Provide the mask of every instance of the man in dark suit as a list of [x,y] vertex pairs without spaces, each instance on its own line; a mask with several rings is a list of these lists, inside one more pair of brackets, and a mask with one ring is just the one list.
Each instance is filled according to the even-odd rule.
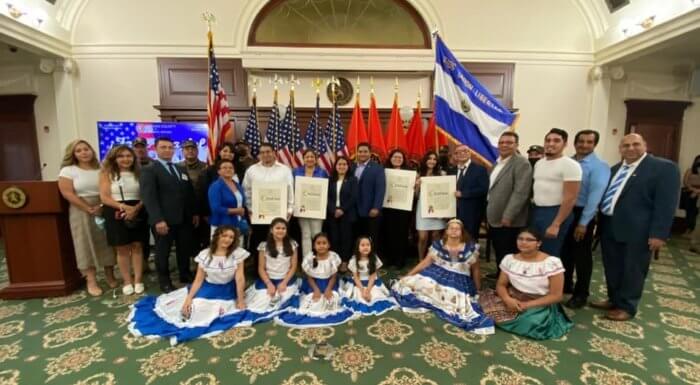
[[641,297],[652,254],[662,247],[669,236],[680,193],[680,173],[677,165],[668,160],[647,154],[646,143],[641,135],[635,133],[624,136],[619,147],[623,160],[611,169],[611,178],[600,205],[601,219],[600,223],[602,256],[605,272],[608,300],[590,303],[594,307],[607,310],[606,317],[611,320],[624,321],[634,317]]
[[358,219],[355,223],[355,237],[362,235],[368,235],[372,240],[376,249],[378,249],[378,242],[379,224],[386,186],[386,179],[383,166],[371,161],[370,144],[362,142],[358,145],[356,155],[356,162],[351,173],[358,179],[358,187],[357,208]]
[[168,261],[172,242],[175,241],[178,268],[181,283],[192,283],[192,273],[190,269],[190,258],[194,255],[193,244],[193,232],[199,220],[193,188],[185,169],[173,163],[174,146],[172,140],[168,138],[158,138],[155,144],[158,157],[152,164],[141,171],[140,184],[142,199],[148,213],[149,223],[154,229],[155,236],[156,262],[160,287],[163,292],[171,292],[174,288],[170,279]]
[[486,168],[471,161],[471,153],[468,147],[464,145],[458,145],[454,151],[454,156],[457,166],[448,170],[448,175],[456,175],[457,182],[455,195],[457,199],[457,218],[461,220],[474,241],[478,240],[479,230],[486,206],[486,199],[489,187],[489,177]]
[[[518,232],[527,224],[529,200],[532,186],[532,169],[527,159],[517,153],[519,138],[516,132],[508,131],[500,136],[498,143],[499,157],[489,175],[489,183],[488,200],[486,212],[487,221],[489,225],[489,238],[493,245],[496,257],[497,273],[501,261],[507,254],[518,253],[517,240]],[[497,278],[497,274],[492,278]]]

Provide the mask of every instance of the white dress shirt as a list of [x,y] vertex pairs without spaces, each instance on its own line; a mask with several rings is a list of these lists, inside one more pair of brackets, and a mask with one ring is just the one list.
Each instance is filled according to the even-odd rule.
[[249,210],[252,210],[252,203],[253,199],[252,192],[252,186],[254,181],[259,182],[272,182],[283,183],[287,185],[287,210],[290,215],[293,211],[294,201],[294,193],[293,176],[290,168],[282,163],[276,161],[272,166],[264,166],[261,162],[251,165],[246,171],[243,182],[243,187],[246,198],[246,205]]
[[617,176],[622,170],[625,165],[629,166],[628,171],[626,176],[613,196],[611,209],[610,216],[614,213],[616,203],[618,199],[626,184],[634,173],[639,165],[644,159],[647,155],[646,151],[638,160],[630,164],[628,164],[624,161],[613,177],[612,176],[611,182],[615,180]]

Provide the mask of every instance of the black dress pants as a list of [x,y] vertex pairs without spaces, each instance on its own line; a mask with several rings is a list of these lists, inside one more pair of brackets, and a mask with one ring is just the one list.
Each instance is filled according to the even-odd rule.
[[156,263],[158,274],[159,284],[162,286],[171,284],[169,269],[169,257],[172,244],[175,241],[176,249],[176,256],[180,281],[192,281],[192,273],[190,269],[190,261],[194,254],[193,243],[194,227],[190,224],[169,225],[169,230],[167,234],[161,235],[154,231],[155,235]]
[[489,238],[493,246],[496,260],[497,273],[500,273],[500,264],[504,257],[509,254],[514,254],[518,252],[517,245],[517,237],[521,228],[517,227],[490,227],[489,232]]
[[331,217],[326,221],[332,248],[341,258],[345,262],[349,261],[353,253],[354,244],[353,233],[353,223],[342,215],[340,218]]
[[[574,240],[574,232],[582,215],[583,207],[573,207],[573,221],[568,230],[562,250],[561,257],[565,270],[564,293],[572,293],[575,298],[588,299],[593,265],[592,253],[593,233],[596,221],[595,218],[590,221],[587,226],[585,235],[583,239],[579,241]],[[575,271],[576,279],[575,286],[573,279]]]

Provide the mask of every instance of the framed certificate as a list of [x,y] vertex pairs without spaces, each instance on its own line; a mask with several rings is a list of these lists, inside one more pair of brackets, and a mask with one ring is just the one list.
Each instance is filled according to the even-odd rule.
[[456,216],[456,200],[455,196],[456,186],[456,177],[452,175],[450,176],[430,176],[421,178],[420,186],[421,214],[422,218],[452,218]]
[[416,176],[416,172],[411,170],[407,170],[385,169],[386,185],[383,207],[407,211],[412,211],[414,192]]
[[273,219],[279,217],[287,219],[287,185],[282,183],[253,182],[252,187],[252,211],[251,224],[270,224]]
[[327,210],[328,186],[328,178],[323,178],[305,177],[297,176],[295,179],[295,195],[294,216],[302,218],[325,219]]

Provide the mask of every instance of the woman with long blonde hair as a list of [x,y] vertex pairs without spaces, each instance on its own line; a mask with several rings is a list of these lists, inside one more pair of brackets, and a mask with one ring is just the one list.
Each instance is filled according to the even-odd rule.
[[87,141],[79,139],[73,141],[66,147],[58,180],[58,187],[63,197],[70,203],[69,210],[69,219],[76,258],[77,267],[86,278],[88,293],[93,296],[98,296],[102,294],[102,290],[96,281],[96,265],[103,266],[108,285],[112,288],[116,288],[118,283],[114,276],[114,270],[115,258],[114,251],[107,243],[105,232],[96,225],[95,219],[102,216],[102,208],[99,195],[99,163],[94,149]]
[[[127,295],[144,293],[144,286],[142,280],[143,266],[142,243],[148,241],[148,226],[140,195],[139,174],[139,167],[134,150],[125,145],[117,145],[110,150],[103,163],[99,181],[100,195],[103,206],[108,244],[117,250],[117,260],[123,280],[122,293]],[[130,272],[133,265],[133,280]]]

